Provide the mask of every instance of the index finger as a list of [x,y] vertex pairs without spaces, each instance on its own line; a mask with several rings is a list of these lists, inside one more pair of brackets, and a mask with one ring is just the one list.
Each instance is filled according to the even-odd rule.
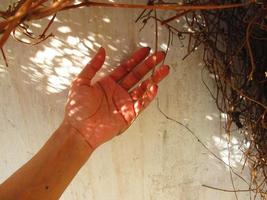
[[102,47],[101,47],[93,58],[85,67],[80,73],[78,76],[78,78],[85,78],[89,80],[90,80],[94,77],[97,72],[102,66],[104,64],[105,58],[105,49]]

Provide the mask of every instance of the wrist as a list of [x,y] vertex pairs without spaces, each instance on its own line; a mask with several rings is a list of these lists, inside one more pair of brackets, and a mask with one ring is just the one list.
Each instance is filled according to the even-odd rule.
[[67,138],[71,140],[73,140],[73,147],[76,148],[78,146],[84,151],[92,153],[94,149],[86,139],[80,132],[78,129],[71,125],[68,120],[64,119],[63,121],[57,130],[56,133],[58,132],[59,135],[62,135],[62,137]]

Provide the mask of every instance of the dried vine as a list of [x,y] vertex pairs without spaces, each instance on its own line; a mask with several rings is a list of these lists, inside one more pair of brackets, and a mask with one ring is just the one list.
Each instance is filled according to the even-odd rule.
[[[214,78],[217,88],[214,94],[208,88],[219,110],[227,115],[227,120],[225,126],[226,133],[231,137],[231,128],[235,126],[244,139],[241,149],[246,157],[244,165],[247,164],[251,170],[251,179],[246,190],[237,189],[233,180],[233,169],[230,170],[230,174],[233,190],[220,189],[209,186],[205,187],[227,192],[234,192],[237,200],[237,192],[254,192],[254,198],[259,197],[263,199],[267,199],[267,95],[267,4],[263,2],[252,2],[241,7],[234,7],[226,9],[212,10],[199,10],[187,9],[176,11],[176,13],[169,17],[156,17],[147,10],[142,12],[138,19],[143,23],[143,27],[151,20],[156,20],[170,32],[169,41],[175,36],[180,40],[186,40],[188,44],[187,53],[184,57],[184,59],[194,52],[197,47],[201,45],[204,47],[203,59],[206,68]],[[236,0],[230,1],[188,0],[190,1],[184,1],[184,5],[198,6],[212,3],[219,4],[235,4],[241,2]],[[166,118],[181,125],[180,123],[170,118],[164,114]],[[153,1],[154,4],[163,4],[163,1]],[[175,21],[179,18],[180,24]],[[171,42],[168,42],[168,51]]]
[[[147,4],[131,4],[103,3],[85,0],[78,1],[70,0],[19,0],[4,11],[0,11],[0,46],[1,52],[6,63],[7,59],[4,53],[3,47],[10,35],[22,42],[16,35],[17,30],[28,38],[32,46],[41,42],[52,36],[48,31],[57,13],[65,10],[72,9],[97,6],[129,9],[138,8],[143,10],[135,22],[143,23],[142,30],[150,20],[154,20],[156,29],[155,40],[157,45],[158,37],[157,30],[159,25],[165,27],[169,34],[167,52],[175,36],[183,43],[187,42],[187,53],[184,60],[194,52],[196,48],[202,45],[204,49],[203,58],[206,68],[214,78],[217,88],[214,93],[209,90],[219,110],[227,115],[227,121],[225,125],[226,132],[231,138],[231,127],[236,126],[244,139],[242,149],[246,158],[245,164],[251,168],[251,179],[246,190],[236,189],[232,180],[233,190],[218,189],[227,192],[251,192],[263,199],[267,199],[267,76],[267,4],[263,1],[249,0],[245,1],[239,0],[184,0],[183,4],[157,0],[148,0]],[[53,16],[41,34],[37,36],[28,30],[30,21],[43,18],[49,16]],[[174,15],[165,18],[160,14],[167,12]],[[187,26],[182,26],[175,21],[178,20]],[[231,169],[231,179],[234,172]],[[204,186],[215,189],[210,186]]]

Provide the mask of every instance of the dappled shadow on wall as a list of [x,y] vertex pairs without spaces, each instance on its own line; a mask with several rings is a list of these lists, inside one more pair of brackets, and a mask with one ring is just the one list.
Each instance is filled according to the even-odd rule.
[[[58,14],[47,34],[53,33],[54,37],[49,38],[40,44],[32,46],[17,42],[10,38],[8,43],[5,47],[6,53],[12,74],[15,70],[20,72],[19,77],[24,83],[34,85],[37,90],[51,94],[59,93],[67,89],[71,81],[75,76],[87,63],[97,51],[99,47],[103,46],[107,51],[107,55],[104,69],[98,74],[102,76],[110,71],[122,60],[126,58],[129,54],[139,46],[150,46],[154,47],[154,35],[152,34],[154,30],[150,25],[139,34],[139,26],[133,22],[141,10],[134,10],[120,9],[119,12],[115,9],[107,9],[95,8],[92,13],[92,9],[84,8],[75,10],[67,11]],[[36,35],[41,34],[42,30],[50,22],[51,16],[45,19],[34,21],[30,24],[32,32]],[[17,31],[15,36],[27,44],[31,40]],[[158,45],[160,50],[166,50],[167,46],[167,40],[161,40]],[[163,29],[159,26],[159,37],[164,37],[161,31]]]
[[[72,80],[87,63],[96,52],[100,46],[105,46],[109,55],[113,52],[117,52],[119,48],[124,54],[128,53],[129,48],[125,38],[114,38],[112,31],[108,30],[108,24],[110,22],[107,17],[100,18],[96,16],[83,13],[76,11],[68,14],[62,13],[55,19],[51,29],[51,31],[55,36],[49,38],[42,43],[35,46],[27,46],[18,42],[10,41],[6,48],[7,55],[10,66],[8,70],[12,73],[18,74],[17,78],[27,84],[34,85],[37,91],[45,92],[47,94],[55,94],[67,90]],[[45,26],[49,22],[49,18],[44,20],[36,21],[31,24],[34,33],[40,32],[40,28]],[[120,60],[120,58],[112,57],[112,60],[108,55],[105,62],[106,69],[100,74],[107,72],[111,62]],[[16,36],[24,42],[31,42],[17,31]],[[104,26],[107,30],[103,30]]]
[[[113,70],[117,63],[125,58],[135,49],[139,46],[153,46],[155,38],[148,34],[155,27],[149,26],[140,33],[140,37],[137,38],[139,27],[133,25],[135,17],[138,15],[139,11],[120,10],[120,13],[115,9],[100,9],[94,8],[94,11],[84,8],[73,11],[68,11],[58,14],[52,26],[51,31],[55,36],[48,39],[42,43],[35,46],[27,46],[10,39],[5,48],[10,66],[7,70],[4,65],[0,65],[0,76],[6,76],[8,71],[13,80],[20,82],[19,87],[29,87],[34,90],[39,94],[45,94],[54,98],[59,101],[62,106],[62,98],[61,94],[66,95],[72,80],[81,70],[93,56],[99,47],[103,46],[107,51],[107,55],[104,69],[100,71],[99,76],[103,76]],[[233,136],[230,140],[224,135],[212,136],[212,140],[205,142],[206,138],[202,139],[223,162],[228,163],[230,158],[231,167],[238,168],[242,167],[242,153],[239,148],[239,139]],[[34,21],[31,25],[34,33],[40,32],[41,28],[49,22],[49,18],[38,21]],[[162,39],[159,43],[160,50],[166,50],[167,46],[166,36],[169,33],[160,32]],[[212,122],[221,116],[209,113],[202,119]],[[17,32],[17,36],[25,42],[29,42],[27,38]],[[177,55],[178,59],[183,57],[185,50],[181,49],[180,55]],[[176,41],[178,45],[182,48],[183,45]],[[211,155],[212,160],[216,158]],[[224,120],[224,114],[221,119]],[[228,166],[221,164],[226,167]]]

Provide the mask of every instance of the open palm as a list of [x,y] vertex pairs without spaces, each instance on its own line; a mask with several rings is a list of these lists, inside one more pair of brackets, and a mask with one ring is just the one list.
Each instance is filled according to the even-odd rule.
[[101,47],[98,52],[92,60],[74,80],[70,89],[69,95],[65,110],[65,120],[83,136],[91,147],[94,148],[114,137],[128,128],[142,110],[153,100],[157,93],[157,83],[163,79],[169,73],[169,68],[167,65],[163,65],[157,69],[153,75],[134,88],[134,86],[152,69],[153,69],[164,59],[165,55],[163,52],[157,52],[146,59],[149,54],[150,48],[142,48],[137,51],[127,60],[118,66],[112,73],[93,84],[90,82],[96,73],[103,65],[105,58],[105,50]]

